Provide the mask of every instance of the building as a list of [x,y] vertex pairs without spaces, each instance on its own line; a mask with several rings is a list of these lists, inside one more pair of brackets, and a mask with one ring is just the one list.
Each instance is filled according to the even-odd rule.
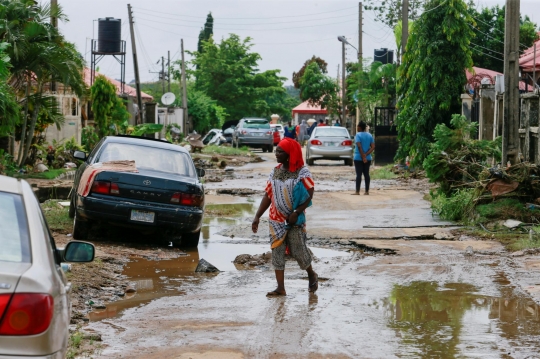
[[318,122],[320,119],[324,120],[328,117],[328,113],[326,109],[321,109],[320,105],[314,106],[311,105],[306,101],[295,107],[292,111],[293,124],[296,125],[301,124],[302,120],[306,120],[313,118]]

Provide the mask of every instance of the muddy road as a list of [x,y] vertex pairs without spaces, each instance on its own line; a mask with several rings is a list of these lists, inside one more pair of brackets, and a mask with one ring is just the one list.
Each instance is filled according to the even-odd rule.
[[[313,266],[320,276],[319,291],[309,295],[307,275],[292,261],[288,261],[285,273],[286,297],[266,298],[266,292],[275,288],[274,273],[264,255],[242,264],[232,262],[240,254],[258,255],[269,251],[268,232],[263,218],[258,235],[251,233],[251,220],[258,206],[267,176],[275,161],[272,154],[261,154],[265,161],[210,175],[223,177],[206,185],[208,213],[197,250],[184,252],[173,247],[146,245],[152,238],[134,234],[138,244],[129,244],[127,239],[96,241],[98,256],[115,258],[123,294],[102,297],[102,306],[86,306],[84,332],[99,335],[102,341],[90,356],[97,358],[446,358],[540,358],[540,307],[536,304],[540,295],[540,261],[535,253],[508,254],[497,241],[482,241],[454,233],[455,226],[434,216],[424,196],[428,188],[424,181],[374,180],[370,196],[351,196],[354,186],[354,169],[332,162],[321,161],[311,168],[316,184],[314,203],[307,215],[309,244],[316,258]],[[220,273],[194,273],[199,259],[204,259],[220,269]]]

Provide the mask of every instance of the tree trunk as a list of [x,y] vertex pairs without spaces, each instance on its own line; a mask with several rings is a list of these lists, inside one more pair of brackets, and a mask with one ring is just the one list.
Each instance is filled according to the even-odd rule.
[[[25,145],[24,146],[24,152],[21,160],[18,166],[23,166],[27,159],[28,155],[33,139],[40,108],[41,103],[40,102],[41,99],[36,99],[34,106],[34,112],[33,110],[32,120]],[[38,96],[41,97],[42,86],[39,84],[38,92]]]
[[0,137],[0,150],[3,150],[5,154],[6,153],[9,153],[9,136],[4,136],[6,137]]
[[27,123],[28,112],[29,102],[29,95],[30,87],[31,83],[29,78],[26,87],[26,95],[25,93],[26,98],[25,109],[23,117],[23,125],[21,129],[21,137],[18,156],[17,159],[17,163],[19,163],[21,167],[22,165],[22,156],[24,147],[26,131]]

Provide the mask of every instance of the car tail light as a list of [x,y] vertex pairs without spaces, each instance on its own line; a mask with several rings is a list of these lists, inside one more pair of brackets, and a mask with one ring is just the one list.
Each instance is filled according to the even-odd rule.
[[267,131],[266,134],[270,135],[271,133],[272,135],[272,131]]
[[341,145],[342,146],[352,146],[352,140],[346,140],[342,142]]
[[180,193],[178,192],[173,194],[170,201],[172,203],[178,204],[186,206],[191,206],[202,207],[203,203],[203,197],[199,195]]
[[2,305],[1,303],[5,300],[4,296],[8,298],[9,303],[5,309],[4,315],[0,325],[0,335],[7,335],[11,336],[24,335],[33,335],[41,333],[48,329],[52,319],[54,310],[54,302],[52,296],[47,294],[31,293],[15,293],[9,302],[10,294],[0,295],[0,310]]
[[316,139],[312,140],[309,142],[313,145],[321,146],[322,144],[323,143],[319,140]]
[[113,195],[119,195],[120,193],[118,184],[115,183],[111,183],[110,188],[110,194]]
[[107,196],[110,192],[110,189],[111,183],[107,181],[94,181],[94,184],[93,182],[91,192],[101,194],[107,194]]
[[3,294],[1,295],[0,296],[0,320],[3,316],[3,314],[8,305],[9,302],[11,298],[11,294]]

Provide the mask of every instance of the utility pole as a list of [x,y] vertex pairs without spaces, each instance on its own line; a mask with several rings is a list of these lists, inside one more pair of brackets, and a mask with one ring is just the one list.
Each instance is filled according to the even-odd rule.
[[162,66],[161,77],[162,83],[162,92],[165,93],[165,67],[164,58],[163,55],[161,60]]
[[362,2],[359,2],[359,24],[358,39],[359,39],[358,46],[358,61],[361,65],[362,61],[363,55],[363,49],[362,51],[363,45],[363,27],[362,29],[363,23],[363,17]]
[[403,0],[402,5],[402,27],[401,48],[401,63],[403,63],[403,56],[405,52],[405,48],[407,43],[408,37],[408,11],[409,9],[408,0]]
[[188,113],[187,96],[186,73],[185,67],[184,48],[183,39],[181,39],[181,49],[182,71],[182,102],[184,118],[183,119],[183,127],[184,135],[188,135],[187,126]]
[[168,61],[167,65],[168,69],[168,73],[167,77],[168,83],[168,92],[171,92],[171,84],[170,67],[171,67],[170,60],[170,51],[168,51]]
[[506,0],[505,13],[505,28],[504,51],[504,83],[505,89],[503,103],[503,133],[502,162],[503,168],[509,162],[513,164],[517,163],[517,159],[519,150],[519,103],[520,99],[519,94],[519,66],[518,62],[519,56],[519,30],[520,8],[520,0]]
[[342,41],[342,81],[341,85],[342,89],[342,121],[341,125],[346,128],[346,85],[345,81],[346,77],[345,56],[345,47],[346,45],[344,41]]
[[132,12],[131,4],[128,4],[128,14],[130,27],[131,41],[133,56],[134,67],[136,88],[137,101],[139,114],[139,121],[135,121],[138,124],[142,123],[142,117],[143,112],[141,92],[140,86],[140,82],[138,62],[136,51],[136,46],[135,41]]

